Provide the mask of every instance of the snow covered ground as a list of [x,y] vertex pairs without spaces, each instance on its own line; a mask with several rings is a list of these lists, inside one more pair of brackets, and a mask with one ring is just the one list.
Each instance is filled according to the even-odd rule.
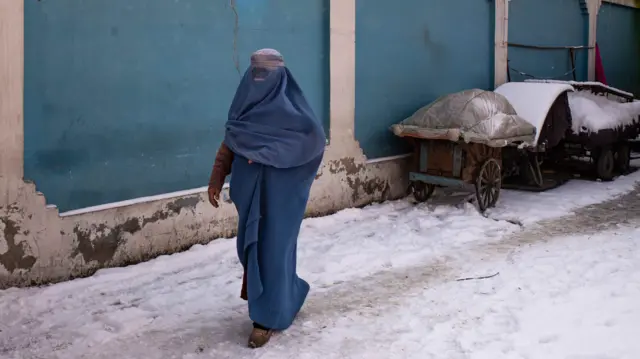
[[[422,204],[417,206],[406,200],[341,211],[333,216],[304,220],[299,247],[299,273],[313,285],[310,296],[293,328],[276,336],[266,349],[252,351],[244,347],[250,327],[245,303],[240,300],[241,268],[236,259],[234,240],[218,240],[182,253],[163,257],[131,267],[102,270],[92,277],[40,288],[0,290],[0,358],[119,358],[187,358],[390,358],[497,359],[502,358],[583,359],[640,358],[640,341],[636,340],[640,313],[640,232],[636,227],[640,220],[640,200],[634,188],[640,172],[609,183],[573,181],[557,189],[542,194],[504,191],[498,207],[483,217],[469,204],[444,205]],[[592,218],[601,218],[606,230],[577,228]],[[610,202],[602,212],[583,208],[626,194],[625,198]],[[491,278],[460,280],[487,276]]]

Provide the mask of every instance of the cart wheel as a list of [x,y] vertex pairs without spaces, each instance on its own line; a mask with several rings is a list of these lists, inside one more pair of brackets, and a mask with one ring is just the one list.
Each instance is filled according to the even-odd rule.
[[432,195],[435,189],[435,185],[429,184],[422,182],[417,181],[412,183],[413,191],[413,195],[417,202],[426,202]]
[[525,156],[523,160],[523,167],[524,177],[528,185],[532,184],[538,187],[543,187],[544,183],[541,168],[541,161],[538,160],[537,154],[530,156]]
[[612,150],[608,148],[603,148],[597,153],[596,164],[596,169],[598,177],[602,179],[607,181],[613,179],[614,175],[615,163],[614,155]]
[[489,159],[482,165],[475,183],[476,197],[479,210],[483,213],[489,208],[494,207],[498,200],[500,192],[502,179],[501,176],[501,167],[495,159]]
[[624,174],[628,173],[630,166],[630,147],[628,143],[623,143],[618,146],[615,155],[615,169],[621,173]]

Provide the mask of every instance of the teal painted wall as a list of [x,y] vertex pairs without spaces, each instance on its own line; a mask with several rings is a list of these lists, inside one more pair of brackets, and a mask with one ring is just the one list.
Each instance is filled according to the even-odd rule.
[[638,30],[640,26],[640,10],[627,7],[604,3],[598,16],[597,39],[599,45],[607,82],[613,86],[634,93],[636,97],[640,96],[640,34]]
[[475,87],[489,89],[493,82],[493,0],[411,0],[398,1],[384,0],[357,0],[356,27],[356,102],[355,135],[368,158],[382,157],[407,152],[405,145],[390,133],[387,127],[410,116],[413,112],[444,94]]
[[[328,0],[94,0],[90,1],[70,0],[41,1],[25,0],[25,178],[34,180],[49,202],[57,205],[63,211],[77,208],[197,187],[206,185],[215,153],[222,139],[228,108],[240,78],[234,59],[237,54],[241,71],[247,66],[250,53],[258,48],[273,47],[281,51],[316,112],[328,126],[329,64]],[[234,45],[235,16],[229,4],[234,2],[238,15],[238,30]]]
[[[588,46],[588,13],[581,6],[581,0],[512,0],[509,6],[509,42],[530,45],[559,46]],[[560,80],[572,80],[572,75],[561,76],[572,69],[568,50],[540,50],[509,47],[509,65],[514,69],[532,75],[537,78],[554,78]],[[588,55],[586,50],[578,50],[576,54],[576,74],[578,80],[587,80]],[[526,78],[511,70],[511,81],[521,81]]]

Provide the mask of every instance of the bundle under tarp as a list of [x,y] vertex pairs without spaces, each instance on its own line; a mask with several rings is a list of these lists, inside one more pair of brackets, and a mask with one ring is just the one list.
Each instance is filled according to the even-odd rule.
[[482,143],[492,147],[503,147],[511,143],[517,142],[532,144],[535,138],[536,130],[534,126],[517,115],[516,111],[505,97],[494,92],[477,89],[471,89],[441,97],[432,103],[421,108],[411,116],[398,124],[391,126],[392,133],[401,137],[413,137],[429,139],[442,139],[478,143]]

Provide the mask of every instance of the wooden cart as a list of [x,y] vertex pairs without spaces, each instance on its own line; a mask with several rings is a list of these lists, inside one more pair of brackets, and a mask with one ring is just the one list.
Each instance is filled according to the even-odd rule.
[[459,142],[437,139],[429,139],[414,137],[406,137],[412,144],[414,149],[413,168],[410,173],[411,189],[416,200],[422,202],[428,200],[434,192],[436,186],[457,188],[474,191],[477,206],[480,212],[495,206],[499,198],[502,182],[502,149],[488,146],[484,144]]
[[[574,89],[565,84],[506,83],[491,92],[474,89],[444,96],[417,111],[413,116],[391,127],[392,133],[411,142],[413,146],[413,167],[410,173],[411,189],[416,200],[424,202],[433,194],[436,186],[457,188],[474,191],[477,207],[481,213],[497,204],[505,178],[526,177],[539,189],[549,188],[541,172],[539,158],[549,149],[558,145],[570,123],[567,119],[568,103],[566,92]],[[482,127],[485,120],[491,120],[491,130]],[[495,117],[499,112],[505,117]]]
[[[559,146],[550,151],[550,157],[563,168],[581,161],[574,161],[575,158],[590,158],[589,165],[598,178],[608,181],[613,179],[618,174],[626,174],[630,171],[631,149],[632,142],[640,135],[640,118],[632,123],[613,129],[603,129],[597,132],[584,131],[578,134],[574,133],[569,125]],[[527,80],[527,83],[546,83],[567,84],[571,86],[577,91],[584,91],[604,97],[615,102],[623,103],[634,102],[634,95],[630,93],[596,82],[559,81],[555,80]],[[571,111],[566,103],[567,111]]]

